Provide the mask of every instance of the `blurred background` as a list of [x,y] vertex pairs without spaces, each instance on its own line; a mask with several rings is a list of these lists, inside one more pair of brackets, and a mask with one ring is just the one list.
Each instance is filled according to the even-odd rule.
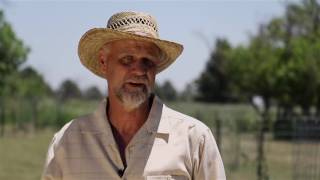
[[211,127],[222,155],[228,180],[320,180],[320,11],[320,0],[293,0],[289,1],[271,0],[161,1],[97,1],[57,0],[45,1],[1,0],[0,5],[0,180],[34,180],[40,178],[48,146],[54,133],[73,118],[92,112],[103,97],[107,96],[107,83],[84,68],[77,57],[77,47],[80,36],[93,27],[105,27],[107,19],[115,12],[129,10],[149,12],[158,19],[160,38],[178,42],[184,45],[184,52],[172,66],[158,75],[155,91],[170,107],[195,117]]

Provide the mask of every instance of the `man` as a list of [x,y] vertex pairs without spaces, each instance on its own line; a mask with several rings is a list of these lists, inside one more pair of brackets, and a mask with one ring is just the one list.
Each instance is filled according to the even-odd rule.
[[116,180],[120,179],[131,180],[162,180],[166,179],[189,180],[225,180],[224,169],[220,155],[213,136],[209,128],[197,120],[166,107],[157,96],[152,93],[154,86],[156,74],[168,67],[181,53],[183,49],[182,45],[172,42],[159,39],[157,25],[155,19],[148,14],[136,12],[122,12],[114,15],[108,21],[107,28],[94,28],[85,33],[79,43],[78,52],[82,64],[97,75],[108,80],[108,97],[100,105],[94,113],[73,120],[64,126],[54,137],[49,149],[46,163],[42,179],[47,180]]

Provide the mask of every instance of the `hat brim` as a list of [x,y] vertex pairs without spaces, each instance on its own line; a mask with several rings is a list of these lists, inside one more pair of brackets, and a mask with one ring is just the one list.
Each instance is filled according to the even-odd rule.
[[164,57],[161,62],[157,66],[157,73],[161,72],[174,62],[177,58],[183,51],[183,46],[177,43],[159,39],[147,37],[125,32],[122,32],[115,30],[104,28],[95,28],[86,32],[82,37],[79,42],[78,49],[78,53],[81,63],[91,71],[95,74],[103,78],[107,78],[106,75],[101,72],[99,61],[99,55],[98,53],[101,47],[106,43],[117,40],[126,39],[131,39],[152,42],[159,47],[162,52],[164,53]]

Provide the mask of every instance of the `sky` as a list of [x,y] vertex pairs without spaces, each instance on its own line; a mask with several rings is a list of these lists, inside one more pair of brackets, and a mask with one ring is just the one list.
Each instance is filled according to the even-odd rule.
[[189,1],[154,1],[109,1],[95,0],[87,1],[71,0],[67,1],[59,0],[26,1],[20,0],[13,1],[7,0],[0,3],[0,8],[4,11],[6,20],[10,22],[17,36],[31,49],[26,62],[23,66],[32,66],[40,73],[53,89],[57,89],[63,80],[71,79],[77,82],[82,90],[92,85],[98,86],[102,91],[106,90],[107,84],[105,80],[98,77],[81,65],[77,53],[78,42],[82,35],[91,28],[100,27],[105,27],[108,19],[114,13],[129,10],[147,12],[155,16],[158,23],[160,38],[183,44],[184,50],[181,56],[167,69],[157,75],[157,80],[160,84],[169,79],[180,92],[186,84],[195,80],[204,69],[210,53],[217,38],[225,38],[234,46],[246,43],[250,34],[254,34],[259,24],[267,22],[272,18],[283,14],[285,10],[285,1],[273,0],[235,0]]

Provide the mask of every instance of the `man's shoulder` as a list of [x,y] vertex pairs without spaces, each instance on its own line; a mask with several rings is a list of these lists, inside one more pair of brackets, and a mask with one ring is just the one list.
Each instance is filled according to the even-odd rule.
[[195,134],[201,135],[210,131],[210,128],[200,120],[186,114],[180,112],[169,107],[165,105],[164,106],[164,113],[163,118],[167,119],[167,121],[170,125],[173,131],[174,130],[183,129],[188,131],[189,133],[193,134],[197,135]]
[[77,131],[82,129],[87,126],[93,117],[94,114],[85,114],[87,115],[80,116],[75,118],[71,120],[62,127],[57,133],[63,133],[71,131]]
[[89,126],[90,128],[90,122],[93,117],[93,114],[89,114],[87,115],[83,115],[71,120],[67,123],[59,130],[54,134],[53,141],[54,145],[57,146],[63,142],[66,137],[72,133],[72,134],[79,133],[82,131],[86,130]]

